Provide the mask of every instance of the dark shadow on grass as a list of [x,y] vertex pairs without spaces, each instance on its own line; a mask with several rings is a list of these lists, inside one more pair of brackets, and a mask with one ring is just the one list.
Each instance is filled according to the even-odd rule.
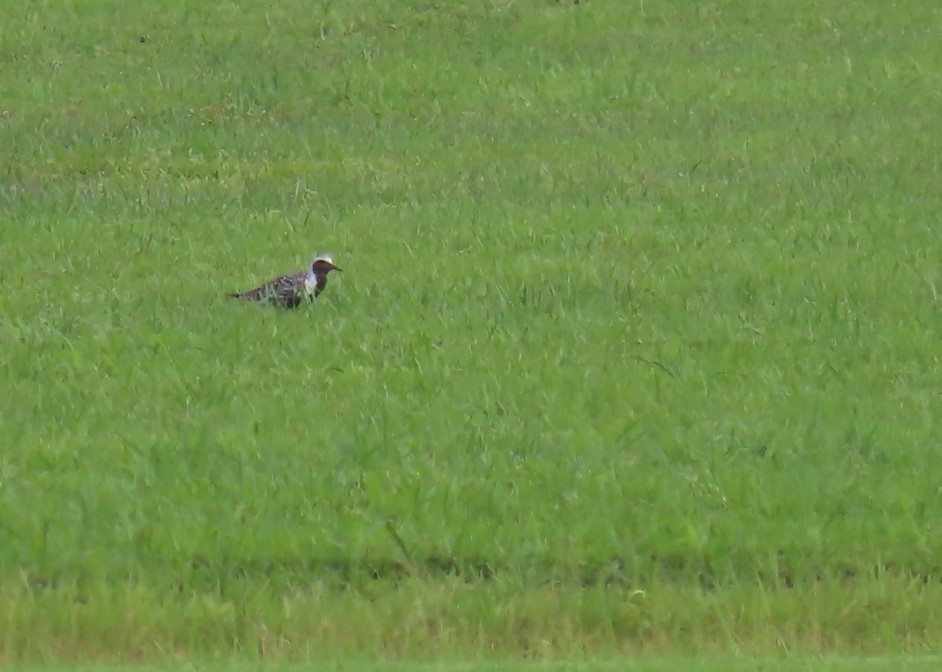
[[[709,592],[737,583],[752,582],[769,590],[787,590],[819,583],[849,583],[877,578],[881,575],[905,576],[914,582],[939,583],[942,578],[942,567],[928,567],[918,571],[911,568],[888,566],[851,567],[793,571],[782,563],[776,571],[762,571],[747,567],[736,570],[730,566],[719,571],[708,563],[677,556],[653,556],[645,560],[646,570],[642,575],[632,570],[632,564],[621,558],[571,564],[536,562],[521,566],[479,558],[463,559],[440,556],[429,556],[407,560],[327,558],[255,559],[232,561],[215,561],[202,557],[195,558],[186,566],[167,569],[162,578],[180,594],[210,592],[225,594],[242,586],[263,582],[280,590],[297,590],[318,582],[339,590],[355,589],[377,582],[395,584],[417,580],[455,579],[471,583],[502,581],[529,586],[599,587],[625,589],[642,588],[654,582],[693,586]],[[23,577],[30,588],[37,591],[53,590],[65,583],[80,590],[91,581],[28,574]],[[149,571],[146,576],[107,577],[109,582],[125,580],[132,583],[153,581],[160,572]]]

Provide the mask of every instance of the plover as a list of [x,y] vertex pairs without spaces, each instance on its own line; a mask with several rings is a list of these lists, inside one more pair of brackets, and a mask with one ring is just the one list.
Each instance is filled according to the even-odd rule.
[[318,254],[307,268],[298,272],[278,277],[254,289],[245,292],[228,294],[230,297],[266,303],[287,308],[297,308],[303,300],[312,301],[326,288],[328,274],[333,270],[342,271],[334,265],[331,255]]

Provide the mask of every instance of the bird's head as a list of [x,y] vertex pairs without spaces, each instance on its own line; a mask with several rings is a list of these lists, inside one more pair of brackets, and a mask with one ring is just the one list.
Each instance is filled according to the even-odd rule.
[[336,270],[341,271],[343,270],[333,264],[332,257],[326,254],[319,254],[313,259],[311,267],[311,272],[318,278],[326,277],[330,271]]

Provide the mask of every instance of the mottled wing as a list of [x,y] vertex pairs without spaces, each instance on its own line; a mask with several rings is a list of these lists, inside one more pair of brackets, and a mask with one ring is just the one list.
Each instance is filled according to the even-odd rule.
[[304,283],[306,271],[279,277],[254,289],[241,293],[233,294],[232,297],[248,300],[270,303],[290,308],[299,306],[304,296]]

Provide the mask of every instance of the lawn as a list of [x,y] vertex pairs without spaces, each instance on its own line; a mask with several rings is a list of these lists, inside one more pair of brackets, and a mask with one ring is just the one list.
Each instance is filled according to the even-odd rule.
[[[0,541],[0,662],[143,661],[221,656],[306,659],[333,652],[349,656],[598,660],[626,654],[705,655],[937,653],[942,636],[940,412],[940,276],[942,9],[927,0],[902,0],[891,8],[870,2],[458,1],[139,3],[99,0],[17,4],[0,0],[0,138]],[[305,266],[316,251],[330,251],[342,269],[314,305],[287,312],[234,301],[225,295]]]
[[[204,672],[252,672],[259,670],[266,672],[298,672],[309,670],[328,672],[594,672],[607,672],[627,670],[634,672],[911,672],[935,672],[940,664],[938,657],[908,658],[794,658],[784,657],[756,660],[734,657],[694,658],[668,658],[643,658],[630,661],[612,659],[593,662],[543,662],[507,661],[485,662],[447,661],[436,663],[394,663],[390,661],[372,662],[354,660],[342,663],[276,664],[250,663],[232,664],[231,662],[194,664],[184,669]],[[165,672],[171,670],[180,670],[179,666],[133,666],[125,668],[112,666],[35,667],[27,668],[30,672],[124,672]]]

